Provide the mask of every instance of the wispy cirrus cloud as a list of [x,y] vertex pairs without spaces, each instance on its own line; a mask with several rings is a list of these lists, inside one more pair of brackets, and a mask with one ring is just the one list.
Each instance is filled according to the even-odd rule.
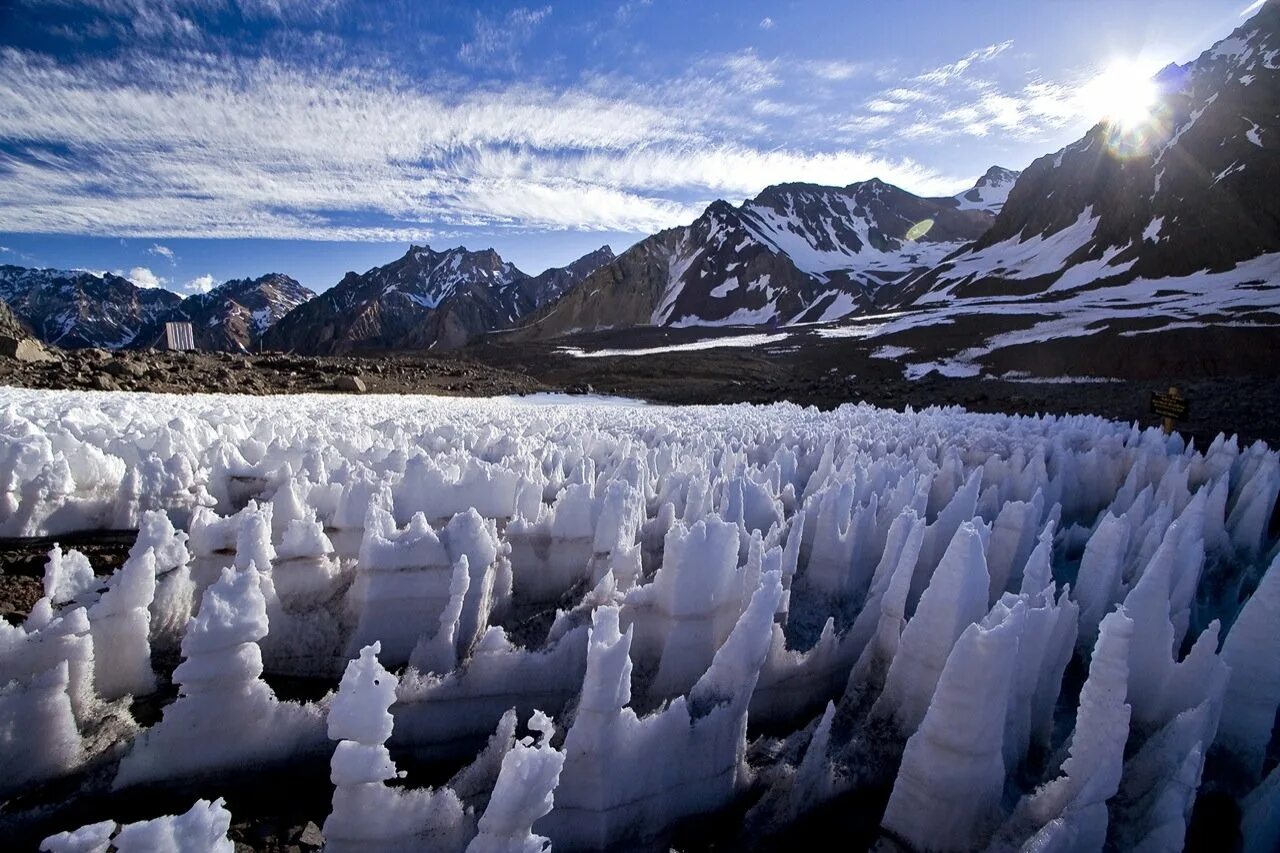
[[500,18],[494,18],[477,12],[472,37],[461,45],[457,57],[465,64],[472,67],[500,67],[514,69],[517,64],[520,50],[529,40],[537,28],[552,12],[552,7],[548,5],[536,8],[520,7],[512,10]]
[[392,76],[289,67],[273,61],[231,62],[195,52],[178,60],[110,60],[70,67],[27,52],[0,50],[0,139],[6,146],[0,153],[0,230],[158,237],[215,236],[377,240],[428,240],[451,229],[479,227],[651,231],[691,220],[711,198],[755,193],[770,183],[799,179],[840,184],[876,175],[920,192],[942,192],[964,183],[904,158],[879,157],[848,150],[806,150],[756,138],[775,103],[759,95],[781,85],[780,63],[749,51],[706,60],[691,77],[661,86],[604,81],[563,88],[524,84],[459,92],[433,90]]
[[804,63],[802,67],[814,76],[826,81],[835,82],[850,80],[864,73],[867,69],[866,64],[839,60],[811,60]]
[[1087,107],[1078,96],[1086,69],[1066,80],[1049,80],[1036,76],[1019,76],[993,73],[1000,58],[1007,56],[1013,42],[1005,41],[970,51],[956,60],[927,69],[877,93],[863,102],[861,112],[848,120],[844,126],[854,131],[878,135],[883,139],[906,141],[961,137],[984,138],[996,132],[1020,140],[1042,139],[1087,117]]
[[936,67],[914,78],[917,82],[936,84],[944,84],[962,77],[974,65],[990,61],[1006,51],[1012,46],[1012,41],[1005,41],[1000,43],[987,46],[973,51],[953,62]]
[[778,62],[775,58],[767,60],[760,57],[754,50],[750,49],[719,58],[716,62],[727,72],[734,86],[743,92],[756,93],[779,86],[780,79],[777,73]]

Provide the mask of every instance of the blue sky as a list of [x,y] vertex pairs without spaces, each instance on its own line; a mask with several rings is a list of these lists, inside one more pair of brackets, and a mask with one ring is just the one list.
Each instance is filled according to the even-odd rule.
[[403,253],[408,243],[495,249],[529,273],[564,263],[607,242],[618,252],[649,232],[690,221],[715,197],[738,202],[774,182],[807,181],[840,185],[876,176],[923,195],[962,191],[992,163],[1018,168],[1076,138],[1099,117],[1079,91],[1116,60],[1150,66],[1186,61],[1239,25],[1249,0],[925,0],[792,2],[637,0],[530,4],[325,0],[9,0],[0,4],[0,263],[121,271],[137,282],[190,293],[228,278],[283,271],[318,290]]

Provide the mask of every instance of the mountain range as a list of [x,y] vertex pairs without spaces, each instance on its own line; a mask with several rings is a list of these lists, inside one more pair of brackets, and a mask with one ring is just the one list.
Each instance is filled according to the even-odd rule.
[[912,273],[926,270],[988,230],[995,218],[989,209],[973,204],[965,208],[957,198],[922,198],[876,179],[837,188],[802,183],[773,186],[738,207],[717,200],[690,226],[669,229],[644,240],[586,279],[583,284],[532,316],[521,331],[526,336],[551,337],[571,332],[635,325],[698,326],[749,325],[772,326],[831,320],[878,306]]
[[120,348],[131,343],[144,326],[157,321],[182,302],[182,297],[161,288],[139,288],[123,277],[109,273],[24,268],[7,265],[0,267],[0,298],[43,342],[65,348],[95,347]]
[[601,265],[614,259],[607,245],[567,265],[531,277],[503,259],[492,249],[473,252],[460,248],[438,251],[413,245],[401,259],[361,274],[350,272],[332,289],[291,311],[264,335],[266,348],[332,355],[362,349],[455,349],[492,330],[504,328],[571,289]]
[[185,300],[164,290],[141,290],[117,275],[0,266],[0,297],[43,341],[63,347],[153,345],[167,319],[191,320],[201,348],[231,350],[273,349],[315,354],[397,349],[456,349],[494,331],[507,330],[506,339],[547,339],[580,332],[643,326],[785,326],[825,322],[888,310],[917,309],[936,323],[952,323],[958,315],[1036,314],[1012,324],[1040,328],[1051,315],[1104,324],[1124,311],[1183,325],[1207,318],[1255,323],[1275,314],[1270,296],[1257,295],[1280,241],[1280,4],[1272,0],[1238,30],[1184,66],[1170,65],[1155,78],[1161,93],[1151,119],[1138,132],[1101,122],[1075,143],[1038,159],[1022,172],[993,166],[971,188],[953,197],[925,198],[875,179],[838,187],[791,183],[772,186],[739,205],[715,200],[694,222],[649,236],[615,257],[607,245],[561,268],[529,276],[491,250],[411,248],[402,258],[362,273],[351,272],[319,297],[283,274],[232,282]]
[[172,321],[187,321],[192,323],[194,341],[198,349],[234,352],[249,352],[258,350],[263,334],[289,312],[315,297],[315,293],[287,275],[271,273],[255,279],[232,279],[204,293],[190,296],[155,321],[144,326],[130,343],[131,347],[156,347],[163,341],[164,323]]

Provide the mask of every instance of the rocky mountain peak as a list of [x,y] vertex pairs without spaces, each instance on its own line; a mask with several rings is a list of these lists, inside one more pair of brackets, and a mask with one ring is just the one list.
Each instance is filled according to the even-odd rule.
[[983,210],[997,215],[1003,207],[1021,172],[996,165],[991,167],[978,179],[973,188],[959,194],[955,197],[961,209],[968,210]]
[[490,247],[475,251],[460,246],[439,251],[414,244],[401,258],[361,274],[349,273],[333,289],[291,311],[266,334],[263,344],[268,348],[320,354],[339,353],[364,349],[449,349],[459,347],[490,331],[505,328],[534,309],[557,298],[614,257],[607,245],[564,267],[550,269],[537,276],[529,276]]
[[144,326],[130,344],[132,348],[156,347],[162,343],[165,322],[191,322],[196,347],[202,350],[240,352],[256,351],[266,330],[291,310],[314,297],[315,293],[287,275],[275,272],[254,278],[231,279],[205,293],[192,295]]

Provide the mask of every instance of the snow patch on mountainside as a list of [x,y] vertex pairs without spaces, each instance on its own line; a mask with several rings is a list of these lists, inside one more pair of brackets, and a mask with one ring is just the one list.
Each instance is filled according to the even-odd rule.
[[1020,172],[993,166],[977,183],[973,188],[955,196],[961,210],[982,210],[998,214],[1006,202]]
[[639,356],[668,353],[691,352],[725,348],[753,348],[786,340],[788,336],[785,332],[771,334],[752,334],[713,338],[685,343],[662,346],[627,349],[615,349],[586,350],[576,347],[561,347],[556,351],[579,358],[592,358],[630,356]]
[[[1048,235],[1019,236],[966,254],[949,262],[945,271],[940,278],[941,286],[917,300],[916,305],[951,302],[955,286],[984,277],[995,277],[1014,281],[1058,274],[1064,270],[1070,257],[1093,241],[1099,220],[1094,214],[1092,206],[1087,206],[1070,226]],[[1092,265],[1086,276],[1105,267],[1103,263]],[[1074,275],[1072,279],[1086,284],[1089,279],[1081,280]]]

